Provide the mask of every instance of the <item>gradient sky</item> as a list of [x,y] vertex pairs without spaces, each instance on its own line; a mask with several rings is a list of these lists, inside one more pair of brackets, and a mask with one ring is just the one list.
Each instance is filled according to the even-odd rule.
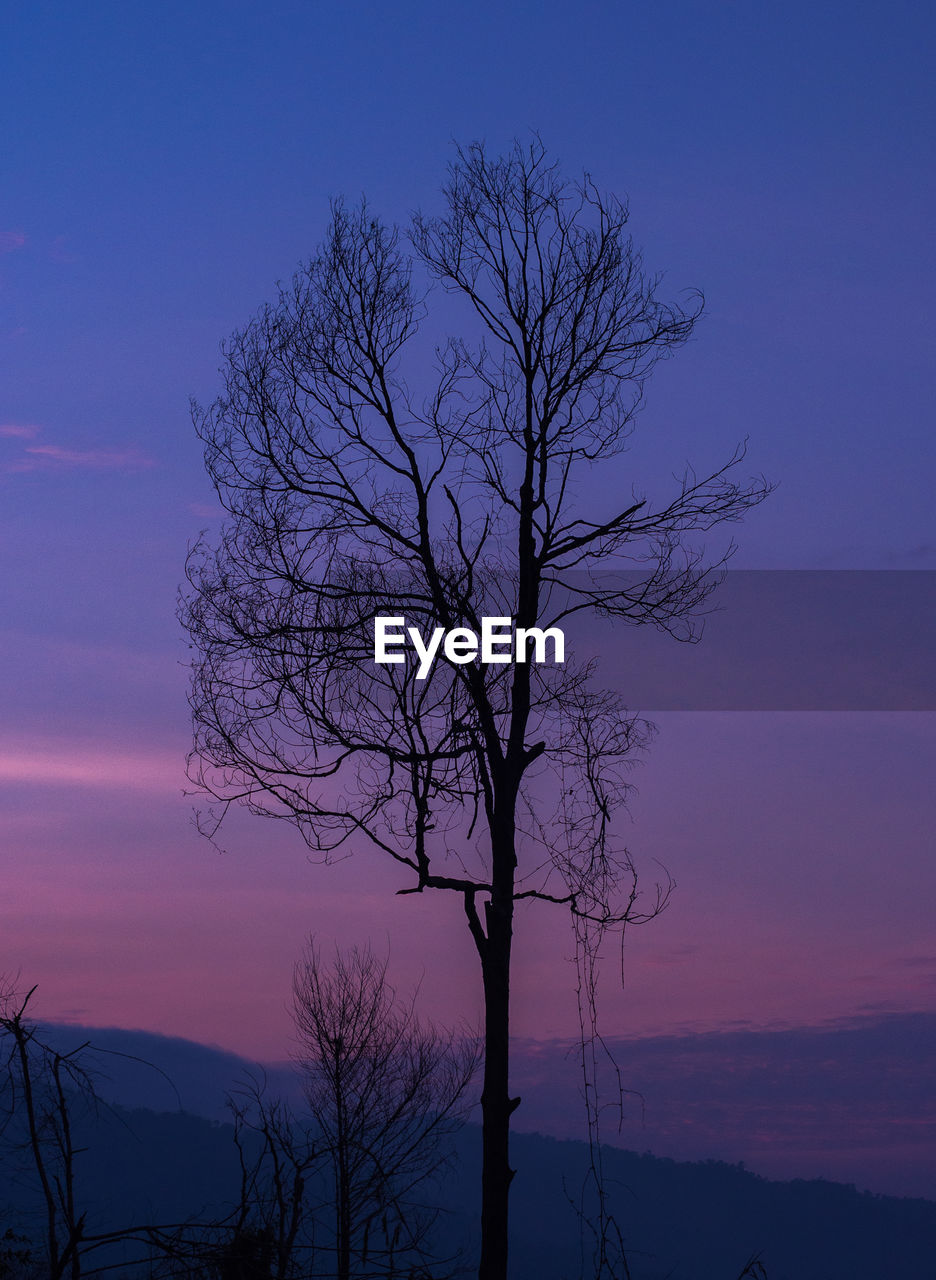
[[[0,650],[5,678],[0,696],[0,969],[38,983],[46,1016],[157,1029],[268,1057],[283,1056],[289,972],[305,937],[389,940],[399,982],[422,980],[427,1011],[476,1015],[476,965],[457,901],[394,899],[399,876],[368,853],[329,870],[309,866],[297,837],[278,825],[238,817],[220,857],[194,832],[180,786],[188,737],[184,659],[173,607],[187,543],[218,518],[186,407],[217,392],[218,341],[247,318],[321,238],[331,196],[364,192],[389,220],[434,207],[453,138],[501,147],[533,127],[570,174],[588,168],[600,185],[630,197],[634,236],[671,291],[701,286],[708,312],[691,345],[658,371],[634,446],[594,496],[720,461],[747,435],[751,466],[779,482],[779,491],[740,528],[737,566],[767,569],[933,569],[933,164],[932,12],[917,3],[647,4],[521,5],[144,3],[11,3],[2,22],[3,152],[0,192]],[[936,1009],[936,943],[932,931],[934,723],[928,712],[660,714],[627,837],[648,879],[658,858],[680,886],[665,917],[626,939],[624,991],[607,963],[606,1020],[615,1034],[676,1034],[715,1028],[813,1025],[848,1016]],[[571,1035],[575,1017],[565,920],[539,908],[517,920],[516,1029],[527,1038]]]

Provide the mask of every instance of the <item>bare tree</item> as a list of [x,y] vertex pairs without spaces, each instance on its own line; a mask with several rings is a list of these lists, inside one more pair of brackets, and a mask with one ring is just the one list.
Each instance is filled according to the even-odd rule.
[[309,1187],[323,1161],[316,1136],[300,1123],[284,1101],[267,1097],[264,1080],[250,1079],[229,1100],[235,1127],[235,1137],[241,1168],[241,1193],[227,1245],[229,1253],[234,1245],[243,1252],[245,1244],[266,1257],[266,1270],[271,1280],[286,1280],[308,1272],[306,1264],[314,1251],[316,1231]]
[[166,1230],[151,1232],[149,1238],[159,1262],[158,1274],[179,1280],[183,1277],[215,1277],[219,1280],[295,1280],[313,1273],[316,1239],[316,1216],[320,1207],[311,1190],[320,1177],[322,1154],[316,1137],[298,1120],[286,1102],[268,1095],[265,1076],[248,1076],[228,1099],[233,1121],[233,1137],[240,1174],[239,1193],[222,1216],[209,1221],[193,1219]]
[[101,1056],[133,1057],[110,1050],[104,1052],[85,1040],[66,1050],[58,1048],[30,1015],[29,1007],[36,988],[18,994],[13,984],[0,984],[0,1168],[6,1178],[31,1188],[41,1224],[34,1241],[8,1232],[11,1248],[0,1252],[0,1275],[3,1263],[17,1263],[26,1275],[45,1275],[51,1280],[74,1280],[122,1265],[130,1269],[150,1263],[153,1256],[152,1244],[167,1228],[150,1224],[131,1224],[113,1229],[93,1229],[89,1224],[89,1212],[83,1196],[79,1157],[85,1152],[88,1130],[104,1108],[96,1088]]
[[425,1258],[436,1213],[421,1200],[426,1188],[448,1159],[447,1142],[466,1106],[466,1094],[477,1060],[475,1044],[419,1023],[412,1004],[400,1003],[386,979],[386,961],[378,959],[368,947],[338,954],[328,967],[312,947],[297,968],[294,987],[294,1008],[305,1097],[332,1185],[330,1234],[338,1280],[357,1275],[401,1274],[404,1263]]
[[19,994],[14,984],[0,980],[0,1172],[4,1182],[26,1188],[33,1206],[22,1208],[20,1216],[29,1232],[8,1230],[0,1238],[0,1276],[46,1277],[50,1280],[75,1280],[117,1270],[126,1275],[151,1274],[153,1266],[172,1252],[180,1230],[179,1225],[145,1221],[108,1228],[96,1226],[87,1199],[87,1186],[82,1184],[80,1157],[88,1151],[88,1140],[105,1110],[119,1121],[118,1113],[103,1102],[97,1091],[102,1059],[116,1057],[144,1062],[133,1055],[99,1048],[84,1040],[63,1051],[29,1013],[36,987]]
[[42,1207],[44,1251],[50,1280],[68,1276],[75,1280],[81,1275],[82,1246],[86,1235],[86,1213],[79,1207],[76,1189],[76,1157],[78,1153],[74,1134],[76,1109],[94,1105],[96,1098],[92,1078],[81,1058],[87,1044],[63,1053],[44,1041],[27,1012],[35,987],[20,998],[11,987],[0,992],[0,1130],[8,1149],[37,1184]]
[[[477,143],[459,152],[445,189],[446,213],[413,219],[409,248],[368,210],[336,204],[325,244],[280,294],[224,346],[224,393],[194,417],[218,494],[230,517],[215,548],[200,543],[190,558],[182,616],[198,651],[190,694],[196,731],[190,776],[225,809],[232,802],[293,822],[322,859],[363,841],[381,850],[407,874],[401,893],[440,889],[459,894],[480,961],[484,1004],[481,1280],[506,1277],[511,1098],[508,1061],[512,924],[517,901],[536,898],[567,909],[594,947],[594,932],[654,915],[666,891],[640,899],[629,855],[612,839],[611,818],[626,796],[626,772],[648,732],[615,695],[591,688],[591,668],[568,657],[562,666],[525,661],[485,663],[456,654],[430,666],[375,663],[374,618],[402,616],[424,636],[436,629],[482,631],[482,618],[506,618],[512,630],[549,629],[586,610],[683,634],[718,578],[688,537],[740,516],[768,492],[765,482],[733,479],[742,451],[702,478],[688,472],[670,498],[656,504],[636,494],[599,513],[581,487],[624,448],[651,372],[690,336],[702,302],[664,303],[626,232],[628,209],[590,182],[566,183],[537,141],[494,159]],[[428,351],[418,333],[437,285],[467,305],[464,335]]]
[[453,1258],[439,1255],[432,1233],[438,1213],[427,1201],[430,1185],[452,1154],[448,1140],[460,1124],[477,1058],[477,1042],[419,1023],[412,1003],[400,1002],[386,979],[386,965],[367,948],[340,953],[326,966],[312,944],[294,974],[294,1015],[298,1045],[296,1062],[307,1106],[298,1109],[270,1096],[264,1076],[248,1076],[229,1098],[241,1175],[239,1197],[226,1214],[214,1223],[192,1222],[153,1238],[169,1262],[167,1274],[255,1277],[259,1280],[289,1280],[309,1276],[345,1280],[396,1276],[438,1280],[451,1273]]

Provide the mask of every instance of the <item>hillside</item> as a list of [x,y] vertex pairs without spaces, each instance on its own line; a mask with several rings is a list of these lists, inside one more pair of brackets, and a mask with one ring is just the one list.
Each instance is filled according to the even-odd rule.
[[[625,1235],[632,1280],[735,1280],[751,1254],[761,1254],[771,1280],[881,1280],[885,1277],[933,1275],[936,1250],[936,1202],[869,1195],[843,1185],[819,1181],[774,1182],[719,1162],[684,1163],[610,1149],[604,1158],[615,1214]],[[115,1108],[102,1110],[81,1138],[88,1148],[80,1158],[79,1183],[91,1230],[138,1222],[210,1217],[236,1192],[238,1173],[230,1126],[182,1112],[169,1113]],[[587,1166],[587,1148],[581,1143],[522,1134],[515,1137],[514,1229],[512,1272],[515,1279],[572,1280],[582,1274],[579,1223],[569,1200],[580,1191]],[[457,1164],[437,1198],[445,1208],[443,1249],[477,1239],[474,1209],[480,1130],[468,1124],[460,1137]],[[27,1234],[37,1226],[29,1211],[32,1190],[28,1178],[13,1176],[8,1165],[0,1196],[0,1236],[8,1225]]]

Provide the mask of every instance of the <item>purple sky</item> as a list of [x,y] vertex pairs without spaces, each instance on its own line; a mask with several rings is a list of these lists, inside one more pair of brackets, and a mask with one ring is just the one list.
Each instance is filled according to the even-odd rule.
[[[401,985],[421,978],[427,1012],[476,1016],[478,975],[457,900],[394,898],[398,876],[368,853],[329,870],[309,866],[296,836],[277,825],[238,817],[221,858],[194,832],[180,788],[188,737],[184,658],[173,607],[187,542],[218,518],[187,414],[187,398],[215,395],[218,340],[244,321],[322,236],[330,195],[363,191],[390,220],[433,205],[453,139],[484,137],[493,149],[533,126],[570,173],[587,167],[601,186],[630,196],[634,236],[671,291],[703,287],[709,311],[692,344],[658,372],[632,451],[597,483],[594,498],[720,461],[747,435],[750,463],[781,486],[739,531],[738,567],[781,569],[936,569],[932,349],[932,13],[919,4],[633,5],[537,6],[375,6],[354,1],[327,9],[304,4],[13,4],[3,21],[4,151],[0,235],[0,655],[0,968],[39,983],[46,1016],[154,1028],[270,1058],[283,1056],[289,973],[305,937],[388,940]],[[800,1026],[858,1014],[935,1009],[933,716],[923,712],[661,714],[626,837],[648,880],[658,858],[679,884],[669,912],[626,940],[624,992],[606,964],[605,1021],[614,1034],[668,1034],[715,1028]],[[531,1039],[570,1035],[575,1016],[565,919],[539,907],[517,921],[516,1032]]]

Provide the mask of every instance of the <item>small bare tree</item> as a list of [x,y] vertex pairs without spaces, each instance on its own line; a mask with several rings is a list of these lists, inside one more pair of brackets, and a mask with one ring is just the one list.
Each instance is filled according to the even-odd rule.
[[[769,491],[765,482],[733,479],[742,451],[702,478],[688,472],[671,497],[655,505],[635,492],[601,513],[582,486],[623,451],[653,367],[689,338],[702,303],[665,304],[626,232],[627,207],[586,180],[566,183],[537,141],[494,159],[478,144],[461,151],[450,173],[443,216],[413,220],[410,251],[366,209],[336,205],[325,244],[279,296],[224,346],[224,392],[212,406],[194,411],[209,471],[229,517],[215,549],[201,543],[190,557],[183,618],[198,652],[190,695],[196,729],[190,776],[223,807],[235,802],[295,823],[311,849],[327,858],[349,843],[367,842],[395,860],[408,879],[399,892],[449,891],[459,894],[480,962],[484,1002],[484,1043],[481,1280],[506,1280],[510,1167],[509,1011],[513,921],[517,901],[534,898],[567,908],[593,955],[596,931],[654,915],[662,894],[640,901],[630,857],[612,838],[611,821],[626,792],[626,772],[647,731],[616,696],[591,688],[591,669],[568,655],[563,666],[450,659],[420,673],[414,663],[375,665],[374,617],[403,616],[425,636],[436,628],[481,630],[483,617],[506,618],[513,629],[548,629],[584,611],[684,634],[718,577],[688,537],[740,517]],[[427,351],[416,338],[435,283],[467,305],[465,334]]]
[[298,1046],[296,1062],[307,1106],[298,1109],[270,1096],[264,1078],[251,1075],[229,1098],[242,1181],[238,1201],[214,1224],[191,1222],[173,1232],[154,1237],[168,1262],[168,1275],[250,1276],[260,1280],[293,1280],[309,1276],[339,1279],[417,1276],[437,1280],[452,1272],[452,1257],[440,1256],[432,1231],[438,1214],[428,1202],[430,1185],[452,1155],[448,1141],[460,1123],[477,1058],[477,1042],[419,1023],[412,1003],[400,1002],[386,979],[386,965],[367,948],[340,953],[326,966],[312,944],[295,972],[293,1007]]
[[233,1121],[233,1140],[240,1171],[239,1193],[221,1217],[209,1221],[193,1219],[166,1230],[149,1233],[159,1275],[176,1280],[192,1277],[210,1280],[294,1280],[321,1272],[315,1269],[316,1224],[320,1206],[312,1191],[321,1179],[322,1156],[316,1139],[294,1114],[286,1102],[268,1095],[265,1076],[248,1076],[228,1099]]
[[315,1245],[315,1212],[310,1185],[315,1179],[323,1161],[317,1139],[297,1119],[284,1101],[267,1097],[264,1080],[250,1078],[229,1098],[241,1171],[241,1196],[225,1239],[227,1254],[247,1246],[265,1255],[269,1280],[287,1280],[307,1273]]
[[74,1132],[76,1110],[96,1103],[92,1077],[81,1059],[87,1044],[66,1053],[55,1049],[40,1036],[38,1027],[27,1014],[34,987],[21,997],[10,987],[0,993],[0,1135],[5,1139],[8,1173],[10,1160],[37,1184],[43,1219],[43,1246],[50,1280],[79,1279],[87,1216],[80,1207],[76,1187],[76,1159],[78,1152]]
[[16,1264],[25,1276],[42,1276],[52,1280],[73,1280],[122,1267],[131,1272],[150,1265],[160,1253],[160,1241],[169,1237],[175,1228],[149,1223],[133,1223],[110,1229],[89,1227],[89,1210],[82,1189],[79,1157],[87,1151],[88,1130],[106,1108],[96,1090],[102,1056],[133,1056],[97,1048],[86,1040],[67,1050],[59,1049],[30,1014],[29,1007],[36,988],[18,994],[13,984],[0,984],[0,1176],[28,1187],[37,1210],[26,1213],[42,1222],[33,1239],[7,1232],[8,1248],[0,1250],[0,1273]]
[[304,1092],[319,1149],[326,1161],[331,1185],[331,1239],[337,1280],[357,1275],[406,1274],[404,1266],[427,1257],[430,1232],[436,1214],[422,1202],[427,1186],[448,1159],[447,1140],[457,1126],[477,1060],[476,1045],[418,1022],[412,1005],[399,1002],[386,979],[386,964],[367,947],[340,954],[326,967],[313,947],[297,968],[294,989],[294,1011]]

